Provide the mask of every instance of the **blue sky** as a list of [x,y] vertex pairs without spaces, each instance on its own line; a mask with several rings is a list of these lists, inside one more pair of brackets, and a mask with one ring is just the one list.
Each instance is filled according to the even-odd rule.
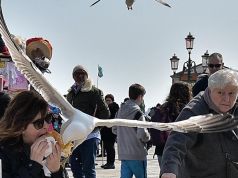
[[153,106],[158,102],[162,103],[168,94],[172,82],[170,76],[172,72],[170,68],[170,59],[175,52],[180,59],[179,69],[182,70],[183,63],[188,60],[188,54],[185,46],[185,42],[184,38],[191,32],[195,39],[191,57],[197,64],[201,63],[201,57],[207,49],[210,52],[219,52],[223,55],[226,66],[238,69],[238,32],[238,12],[237,14],[238,1],[234,0],[227,1],[221,0],[201,0],[197,1],[189,0],[178,1],[172,0],[167,1],[173,8],[168,8],[158,3],[154,0],[136,0],[132,11],[127,10],[124,0],[103,0],[93,7],[89,7],[95,0],[24,0],[12,1],[2,0],[3,13],[10,32],[23,38],[40,37],[48,39],[51,43],[53,47],[53,56],[50,67],[52,74],[45,74],[46,78],[57,88],[60,93],[65,94],[70,86],[73,84],[72,74],[72,70],[75,65],[80,64],[87,68],[91,77],[96,85],[97,81],[97,66],[98,64],[103,68],[104,76],[99,79],[99,87],[103,90],[104,94],[111,93],[115,96],[116,102],[120,103],[128,94],[128,89],[131,84],[136,83],[140,83],[146,88],[145,103],[147,108]]

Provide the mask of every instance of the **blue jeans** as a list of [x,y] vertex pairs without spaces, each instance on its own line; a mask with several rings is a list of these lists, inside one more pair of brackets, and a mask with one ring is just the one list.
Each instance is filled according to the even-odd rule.
[[136,178],[147,178],[147,160],[122,160],[121,163],[121,178],[132,178],[132,177],[134,174]]
[[72,154],[70,158],[71,169],[73,174],[74,178],[96,178],[95,163],[96,157],[96,153],[99,142],[99,139],[95,138],[90,138],[92,139],[86,140],[75,149]]

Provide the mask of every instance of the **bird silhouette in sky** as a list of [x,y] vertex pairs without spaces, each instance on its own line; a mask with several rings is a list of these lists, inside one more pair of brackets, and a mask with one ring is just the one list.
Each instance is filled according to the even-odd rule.
[[222,115],[214,115],[210,114],[206,115],[195,116],[183,121],[168,123],[160,123],[141,121],[136,120],[118,119],[99,119],[84,113],[79,110],[74,108],[49,82],[43,75],[39,69],[35,65],[32,61],[18,45],[13,40],[4,20],[2,12],[2,8],[0,5],[0,32],[5,43],[11,55],[13,61],[18,69],[26,78],[35,89],[49,104],[52,104],[60,108],[62,113],[62,118],[67,121],[63,124],[60,132],[62,136],[63,141],[65,144],[74,140],[77,145],[81,144],[86,138],[94,129],[95,127],[104,126],[108,127],[117,126],[133,127],[144,128],[152,128],[164,131],[192,132],[206,133],[213,132],[218,132],[230,130],[237,126],[237,120],[232,116],[228,114]]
[[126,0],[125,2],[127,6],[128,10],[132,10],[132,6],[135,1],[136,0]]
[[[132,10],[132,5],[134,4],[135,0],[126,0],[125,2],[127,6],[128,10]],[[171,6],[169,4],[162,0],[154,0],[166,6],[171,8]],[[98,0],[96,1],[92,4],[91,3],[90,7],[95,5],[96,4],[102,0]]]
[[96,4],[102,0],[98,0],[96,1],[92,4],[91,3],[90,7],[95,5]]
[[171,6],[169,4],[162,0],[154,0],[166,6],[171,8]]

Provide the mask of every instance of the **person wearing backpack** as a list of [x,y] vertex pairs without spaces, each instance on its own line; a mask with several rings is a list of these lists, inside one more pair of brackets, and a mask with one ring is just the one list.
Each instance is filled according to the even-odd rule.
[[[147,155],[148,153],[146,147],[146,142],[149,141],[150,137],[148,130],[143,128],[132,128],[120,126],[116,126],[111,129],[117,136],[118,154],[118,158],[121,162],[121,168],[120,172],[121,174],[120,178],[132,178],[134,174],[135,178],[147,178]],[[140,106],[143,101],[143,98],[146,92],[144,87],[139,84],[132,84],[129,88],[129,100],[121,104],[117,114],[117,118],[121,118],[129,120],[135,120],[146,121],[143,113],[141,110]]]
[[[190,101],[191,97],[191,90],[188,84],[180,82],[179,83],[175,83],[171,86],[169,95],[165,101],[160,107],[156,107],[156,109],[151,119],[152,122],[161,122],[163,123],[174,122],[179,114],[186,104]],[[152,144],[156,146],[155,149],[155,155],[157,155],[159,164],[161,165],[161,161],[162,155],[167,138],[170,132],[166,131],[161,131],[154,129],[150,129],[150,132]]]

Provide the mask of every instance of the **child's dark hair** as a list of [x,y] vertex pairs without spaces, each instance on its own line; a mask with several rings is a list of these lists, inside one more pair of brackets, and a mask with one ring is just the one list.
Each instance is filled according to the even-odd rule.
[[108,94],[104,97],[106,98],[104,99],[109,98],[114,102],[114,96],[112,94]]
[[129,89],[129,98],[135,100],[139,97],[138,96],[142,95],[143,96],[144,96],[146,92],[144,87],[142,85],[138,84],[134,84],[130,86]]

